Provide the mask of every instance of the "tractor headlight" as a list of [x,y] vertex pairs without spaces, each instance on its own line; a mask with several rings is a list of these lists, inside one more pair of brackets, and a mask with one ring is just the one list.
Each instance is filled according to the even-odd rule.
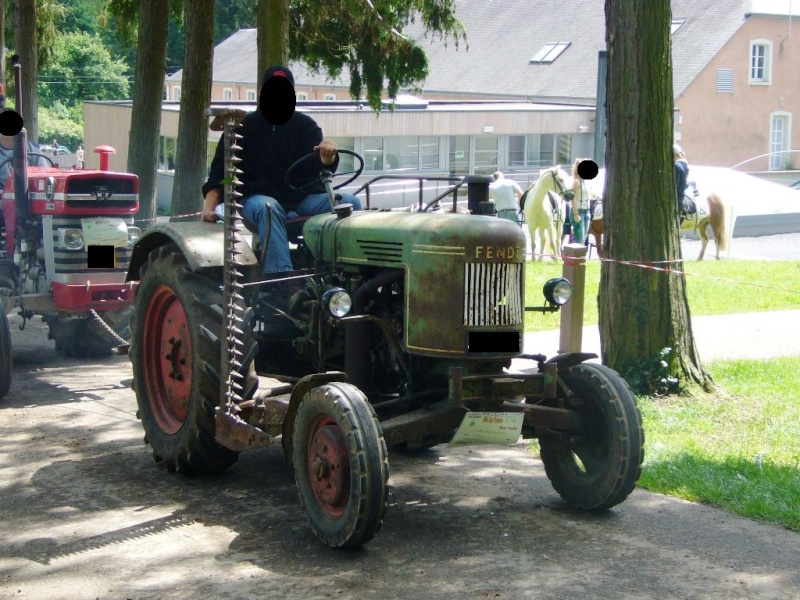
[[141,236],[141,230],[139,227],[129,226],[127,229],[127,244],[128,248],[132,248],[137,243]]
[[571,299],[572,293],[572,285],[568,280],[562,277],[563,278],[553,278],[547,281],[543,287],[543,291],[546,301],[552,305],[563,305]]
[[59,249],[75,250],[79,250],[83,248],[84,242],[82,231],[81,229],[58,229],[59,237]]
[[347,315],[350,311],[352,307],[352,300],[349,294],[343,288],[332,288],[325,292],[322,297],[323,306],[331,316],[341,318]]

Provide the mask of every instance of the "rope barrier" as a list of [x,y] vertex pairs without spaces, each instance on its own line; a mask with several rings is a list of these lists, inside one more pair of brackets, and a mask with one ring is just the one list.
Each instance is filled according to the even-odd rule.
[[[703,275],[669,267],[664,267],[654,266],[658,264],[685,263],[686,259],[678,259],[659,261],[641,261],[621,260],[599,257],[599,261],[646,269],[661,272],[694,277],[704,279],[715,280],[724,283],[743,285],[774,291],[800,295],[800,290],[783,288],[764,285],[751,282],[744,282],[711,275]],[[545,258],[558,258],[551,254],[541,254]],[[526,257],[535,260],[533,253],[526,253]],[[537,254],[536,257],[541,256]]]

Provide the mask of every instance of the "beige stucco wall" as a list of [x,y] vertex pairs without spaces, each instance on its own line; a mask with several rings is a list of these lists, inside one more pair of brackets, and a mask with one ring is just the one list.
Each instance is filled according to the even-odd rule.
[[[106,145],[113,147],[117,152],[110,157],[109,167],[113,171],[127,171],[128,147],[130,134],[131,112],[131,107],[129,103],[117,103],[85,102],[84,107],[84,143],[86,168],[99,168],[99,154],[92,152],[97,146]],[[179,112],[162,110],[161,135],[177,137]]]
[[[541,133],[575,133],[579,131],[591,132],[594,128],[594,110],[579,108],[561,110],[533,109],[483,110],[475,106],[470,110],[429,110],[385,112],[378,117],[370,110],[356,111],[338,109],[308,111],[321,127],[326,137],[358,137],[412,135],[499,135]],[[111,160],[112,169],[125,169],[131,116],[131,104],[84,103],[86,150],[102,144],[115,146],[117,153]],[[170,103],[171,108],[162,110],[161,135],[176,138],[178,130],[178,104]],[[209,130],[209,141],[218,141],[220,133]],[[98,162],[91,162],[87,151],[87,166],[96,166]]]
[[[792,114],[790,121],[791,149],[800,148],[800,28],[800,19],[794,19],[791,28],[787,18],[751,16],[698,76],[675,101],[681,118],[681,143],[691,163],[730,167],[755,156],[770,152],[771,113],[782,111]],[[772,77],[770,85],[750,85],[749,77],[750,42],[759,39],[772,41]],[[733,93],[717,93],[717,70],[721,68],[733,69]],[[749,171],[768,170],[768,158],[762,158],[743,165],[740,169]],[[800,165],[800,154],[794,154],[796,163]]]

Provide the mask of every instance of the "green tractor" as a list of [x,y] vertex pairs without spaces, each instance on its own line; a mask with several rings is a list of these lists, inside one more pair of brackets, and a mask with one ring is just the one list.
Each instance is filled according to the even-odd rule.
[[[296,272],[289,280],[259,281],[259,253],[245,242],[246,230],[236,201],[235,146],[231,142],[225,152],[230,174],[224,223],[176,223],[156,225],[144,234],[133,251],[128,279],[137,282],[130,349],[139,414],[155,458],[171,472],[216,473],[232,465],[243,450],[280,443],[294,471],[300,499],[316,537],[331,547],[357,547],[373,538],[382,525],[387,501],[389,469],[387,448],[406,450],[430,447],[470,433],[461,425],[478,422],[511,432],[512,438],[538,438],[545,470],[556,491],[572,506],[591,511],[607,509],[623,501],[636,486],[643,458],[643,430],[634,395],[616,371],[587,361],[593,354],[527,355],[523,350],[525,310],[556,310],[570,298],[570,283],[561,277],[545,282],[543,306],[525,308],[525,238],[518,225],[492,216],[433,211],[445,194],[418,212],[375,210],[351,211],[336,204],[331,173],[321,174],[332,203],[332,213],[305,219],[291,249]],[[487,178],[459,179],[451,189],[455,209],[458,188],[466,187],[471,207],[489,206]],[[236,121],[231,117],[224,128],[230,135]]]

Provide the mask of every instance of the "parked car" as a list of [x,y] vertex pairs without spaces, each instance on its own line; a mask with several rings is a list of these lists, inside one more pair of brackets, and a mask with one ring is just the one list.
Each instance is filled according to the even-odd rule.
[[53,156],[64,155],[68,155],[72,154],[71,150],[64,146],[58,146],[55,152],[53,152],[53,146],[48,144],[44,145],[39,145],[39,151],[43,154]]

